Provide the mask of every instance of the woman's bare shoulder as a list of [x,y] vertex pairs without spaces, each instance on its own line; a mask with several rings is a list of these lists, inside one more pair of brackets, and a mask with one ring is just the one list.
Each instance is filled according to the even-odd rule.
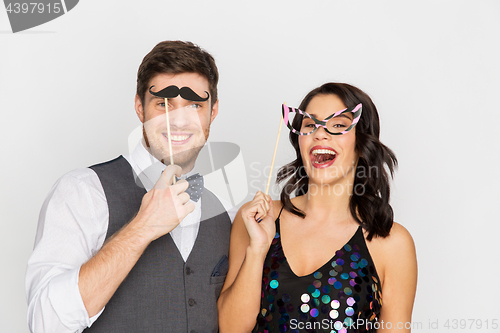
[[283,206],[283,205],[280,200],[275,200],[271,201],[273,202],[273,207],[276,214],[276,215],[280,213],[279,212]]
[[[417,266],[415,245],[412,237],[408,230],[405,227],[398,223],[394,222],[389,235],[386,237],[380,237],[374,236],[371,241],[365,240],[377,270],[378,271],[382,281],[398,272],[404,271],[411,275],[416,275]],[[365,231],[365,238],[367,234]]]
[[[407,229],[403,226],[397,222],[393,222],[393,225],[388,236],[386,237],[374,236],[371,241],[366,241],[372,244],[372,246],[380,247],[386,250],[407,249],[415,248],[413,239],[411,235]],[[367,234],[365,230],[365,238]]]

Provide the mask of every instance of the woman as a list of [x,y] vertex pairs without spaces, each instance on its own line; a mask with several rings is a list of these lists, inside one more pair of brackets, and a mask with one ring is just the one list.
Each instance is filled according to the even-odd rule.
[[288,124],[291,129],[290,138],[297,155],[296,160],[282,168],[278,174],[278,183],[288,179],[281,193],[281,200],[273,202],[268,195],[258,192],[253,200],[242,207],[233,224],[230,248],[230,267],[218,302],[220,332],[338,332],[391,331],[409,332],[417,277],[416,255],[412,238],[406,229],[393,221],[393,212],[389,202],[389,177],[386,169],[392,174],[397,161],[393,152],[379,141],[379,117],[375,106],[367,94],[349,84],[328,83],[311,91],[303,100],[298,110],[283,106],[285,120],[290,119],[290,112],[297,114]]

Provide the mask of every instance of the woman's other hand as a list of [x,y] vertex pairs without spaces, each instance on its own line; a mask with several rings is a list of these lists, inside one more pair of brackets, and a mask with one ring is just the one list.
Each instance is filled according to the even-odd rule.
[[268,250],[276,232],[274,206],[271,197],[259,191],[256,194],[253,200],[242,207],[241,214],[250,239],[249,249],[257,253],[267,253]]

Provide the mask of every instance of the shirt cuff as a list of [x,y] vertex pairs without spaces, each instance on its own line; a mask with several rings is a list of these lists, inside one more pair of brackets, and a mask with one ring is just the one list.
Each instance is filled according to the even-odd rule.
[[69,330],[80,332],[84,329],[91,326],[103,312],[104,308],[96,315],[90,318],[85,307],[78,288],[79,272],[80,268],[76,268],[54,277],[50,280],[48,291],[48,297],[54,310],[62,324],[66,326]]

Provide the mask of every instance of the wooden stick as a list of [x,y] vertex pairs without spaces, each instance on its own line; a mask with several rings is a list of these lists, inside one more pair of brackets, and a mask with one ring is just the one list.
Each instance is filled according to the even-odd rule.
[[265,192],[266,196],[268,193],[272,176],[273,168],[274,168],[275,158],[277,151],[280,136],[282,125],[283,117],[281,114],[279,128],[276,140],[273,156],[271,166],[269,173],[267,184]]
[[[166,118],[167,130],[167,134],[169,150],[170,160],[170,164],[172,165],[174,164],[173,157],[171,141],[170,126],[169,118],[169,114],[168,99],[167,98],[163,99],[165,100]],[[177,183],[176,182],[175,175],[173,178],[173,184]]]

